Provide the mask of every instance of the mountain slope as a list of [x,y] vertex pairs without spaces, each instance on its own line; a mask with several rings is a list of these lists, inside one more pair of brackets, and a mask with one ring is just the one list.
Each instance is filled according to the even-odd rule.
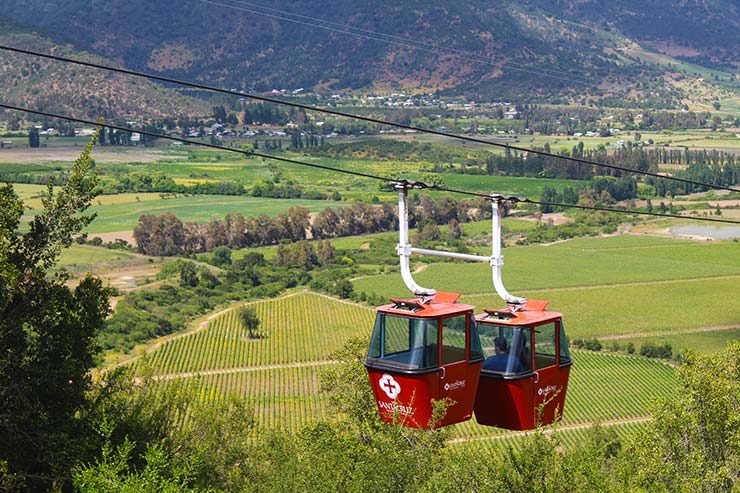
[[[204,112],[206,105],[199,100],[182,96],[173,90],[163,88],[158,85],[124,76],[2,51],[0,55],[0,84],[3,102],[49,111],[54,111],[89,117],[108,117],[161,116]],[[60,46],[37,34],[28,32],[9,22],[0,19],[0,42],[8,45],[103,63],[111,64],[110,60],[76,51],[69,46]]]
[[[683,0],[668,8],[658,0],[524,0],[471,0],[462,3],[445,0],[410,0],[400,4],[386,0],[349,1],[299,0],[257,4],[239,0],[183,0],[174,9],[170,3],[144,0],[11,0],[4,2],[4,14],[29,27],[42,29],[55,39],[112,59],[131,68],[150,70],[229,87],[254,90],[306,87],[332,90],[360,88],[423,91],[443,91],[485,98],[576,98],[585,96],[674,105],[685,97],[678,86],[665,78],[665,66],[639,62],[626,51],[638,43],[669,54],[727,69],[740,59],[740,14],[733,0]],[[328,19],[337,24],[320,23],[316,19]],[[375,33],[388,33],[392,39]]]

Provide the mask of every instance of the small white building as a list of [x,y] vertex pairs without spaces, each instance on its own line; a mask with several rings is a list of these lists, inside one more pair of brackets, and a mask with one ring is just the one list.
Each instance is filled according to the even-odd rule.
[[512,109],[505,112],[504,113],[504,118],[507,119],[515,119],[518,117],[519,113],[516,109]]

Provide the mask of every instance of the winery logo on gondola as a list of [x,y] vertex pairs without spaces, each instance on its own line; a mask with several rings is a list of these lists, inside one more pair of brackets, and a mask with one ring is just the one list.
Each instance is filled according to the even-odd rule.
[[391,375],[387,374],[383,374],[379,381],[379,386],[385,393],[389,398],[395,400],[401,391],[401,386]]
[[466,384],[466,380],[456,380],[456,381],[449,383],[445,383],[444,386],[444,390],[447,391],[452,390],[456,390],[462,388],[464,388]]
[[543,395],[547,395],[557,390],[557,385],[549,385],[541,389],[540,387],[538,390],[538,395],[542,396]]

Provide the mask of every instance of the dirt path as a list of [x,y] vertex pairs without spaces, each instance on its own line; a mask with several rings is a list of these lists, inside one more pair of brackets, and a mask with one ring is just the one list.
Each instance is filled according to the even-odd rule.
[[[522,289],[521,292],[531,293],[544,292],[576,291],[586,289],[605,289],[619,287],[627,287],[670,284],[681,282],[698,282],[710,280],[719,280],[740,279],[740,275],[727,275],[723,276],[715,276],[692,278],[675,279],[671,280],[641,281],[622,283],[617,283],[598,285],[587,285],[552,288],[544,288]],[[466,293],[462,296],[482,296],[492,294],[492,292],[482,292],[478,293]]]
[[333,365],[338,363],[338,361],[332,360],[326,360],[322,361],[316,361],[268,365],[248,367],[237,367],[187,372],[166,374],[152,377],[153,380],[162,381],[167,381],[182,378],[187,378],[225,374],[246,373],[271,370]]
[[[624,418],[612,420],[596,422],[591,422],[562,426],[558,426],[555,428],[550,428],[543,431],[544,434],[549,435],[557,431],[568,431],[573,430],[586,429],[598,424],[605,426],[614,426],[628,424],[644,423],[653,419],[651,415],[632,418]],[[450,440],[446,443],[451,444],[466,443],[479,441],[503,439],[513,437],[530,435],[538,432],[538,430],[529,430],[527,431],[520,431],[480,437],[464,438],[458,438]]]
[[648,332],[642,332],[604,336],[598,336],[597,339],[602,341],[628,339],[646,337],[658,337],[674,335],[710,332],[716,332],[740,329],[740,325],[736,325],[709,326],[690,329],[668,331]]

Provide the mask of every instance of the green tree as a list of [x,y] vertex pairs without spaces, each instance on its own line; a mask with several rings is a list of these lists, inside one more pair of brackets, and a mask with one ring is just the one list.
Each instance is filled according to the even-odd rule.
[[215,266],[221,267],[231,265],[231,249],[226,246],[217,246],[212,252],[212,261]]
[[29,147],[33,148],[37,148],[40,147],[40,137],[38,129],[37,130],[35,127],[30,129],[28,138],[29,142]]
[[622,490],[635,491],[639,490],[689,492],[735,492],[740,484],[740,365],[740,343],[734,342],[718,354],[702,356],[687,355],[684,364],[679,370],[679,391],[674,398],[659,405],[655,412],[653,421],[625,447],[618,469]]
[[94,138],[73,166],[66,184],[56,192],[50,185],[42,201],[43,209],[31,222],[24,234],[19,228],[23,205],[9,184],[0,188],[0,332],[0,460],[9,476],[17,479],[19,489],[37,490],[63,484],[77,458],[85,448],[86,429],[77,416],[86,403],[85,394],[90,384],[89,371],[96,351],[95,336],[109,312],[108,301],[110,293],[98,279],[87,277],[72,290],[65,284],[69,276],[49,274],[60,254],[95,216],[83,214],[95,196],[98,182],[91,156]]
[[541,200],[543,203],[540,207],[541,213],[551,213],[555,211],[554,206],[546,204],[549,203],[558,202],[558,195],[557,191],[553,188],[549,186],[546,186],[543,188]]
[[242,306],[238,312],[238,319],[243,327],[248,333],[248,337],[251,339],[255,339],[260,337],[258,330],[261,322],[255,309],[250,306]]
[[197,270],[194,264],[190,262],[184,261],[179,261],[179,284],[184,287],[196,287],[198,284],[198,275]]

